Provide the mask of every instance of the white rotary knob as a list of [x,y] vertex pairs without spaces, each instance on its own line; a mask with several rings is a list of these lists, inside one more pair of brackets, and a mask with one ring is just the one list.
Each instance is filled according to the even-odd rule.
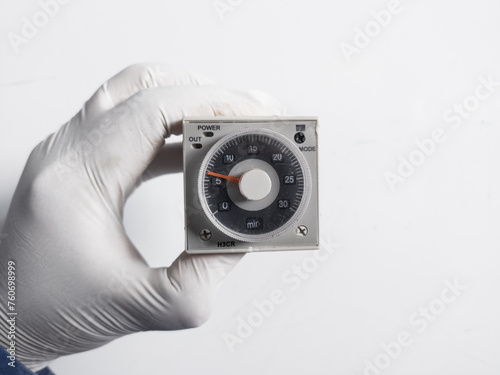
[[244,173],[241,177],[238,185],[241,193],[246,199],[251,200],[260,200],[264,198],[269,194],[271,190],[272,184],[271,180],[269,176],[264,170],[257,168],[248,171]]

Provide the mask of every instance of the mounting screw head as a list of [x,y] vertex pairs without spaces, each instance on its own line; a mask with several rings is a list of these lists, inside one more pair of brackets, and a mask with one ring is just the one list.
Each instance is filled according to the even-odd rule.
[[296,235],[300,237],[304,237],[306,236],[308,232],[308,228],[304,225],[300,225],[296,228],[295,233]]
[[204,241],[208,241],[212,236],[212,235],[211,231],[207,229],[202,229],[199,234],[201,239]]

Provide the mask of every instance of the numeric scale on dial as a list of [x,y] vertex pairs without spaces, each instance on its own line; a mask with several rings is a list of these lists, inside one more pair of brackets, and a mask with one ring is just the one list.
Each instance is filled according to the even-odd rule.
[[317,173],[317,119],[308,117],[189,117],[184,119],[183,125],[186,249],[189,253],[217,253],[306,249],[319,249]]

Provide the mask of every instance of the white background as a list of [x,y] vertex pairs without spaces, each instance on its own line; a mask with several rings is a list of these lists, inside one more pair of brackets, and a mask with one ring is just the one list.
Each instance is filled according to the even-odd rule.
[[[374,17],[371,12],[386,9],[388,1],[296,1],[232,0],[232,9],[219,18],[212,0],[170,1],[69,1],[17,54],[7,38],[9,32],[20,33],[23,17],[30,19],[41,8],[37,1],[0,0],[0,221],[5,220],[6,210],[30,149],[70,118],[102,82],[130,64],[140,62],[169,62],[195,70],[227,86],[266,91],[278,98],[292,114],[320,117],[320,190],[323,244],[337,243],[334,253],[306,276],[295,292],[282,278],[294,265],[312,264],[308,252],[252,254],[245,257],[220,289],[211,320],[199,329],[175,332],[148,332],[122,338],[96,350],[56,360],[51,366],[58,375],[73,374],[363,374],[367,361],[381,360],[382,344],[396,340],[400,332],[408,332],[413,343],[387,364],[384,374],[500,374],[500,227],[500,128],[500,86],[455,128],[443,119],[444,113],[473,95],[481,77],[500,79],[500,3],[495,0],[401,0],[400,13],[348,62],[340,47],[342,42],[353,44],[357,28],[364,29]],[[129,235],[152,266],[168,265],[183,250],[182,175],[172,175],[151,180],[136,191],[127,204],[125,222]],[[275,288],[283,292],[286,300],[231,352],[223,339],[224,333],[236,334],[237,323],[256,310],[253,301],[267,299]],[[392,192],[383,174],[397,171],[400,155],[406,160],[417,148],[415,141],[430,137],[436,127],[444,130],[446,139]],[[408,317],[439,298],[447,280],[456,280],[467,289],[420,333]]]

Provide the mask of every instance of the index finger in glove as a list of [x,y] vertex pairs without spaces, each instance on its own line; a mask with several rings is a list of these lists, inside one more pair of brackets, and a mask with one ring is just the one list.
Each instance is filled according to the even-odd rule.
[[276,100],[267,94],[229,89],[218,86],[184,86],[180,87],[164,87],[140,92],[105,114],[104,121],[100,121],[104,129],[99,136],[102,138],[95,150],[85,162],[85,169],[92,171],[100,182],[99,186],[103,186],[115,192],[105,196],[126,197],[141,179],[142,175],[164,145],[164,139],[172,134],[180,134],[182,130],[182,119],[186,116],[205,116],[220,115],[225,116],[266,115],[280,114],[280,107]]
[[148,89],[159,87],[190,85],[200,85],[213,84],[215,82],[199,74],[170,64],[136,64],[126,68],[114,76],[102,85],[85,104],[81,112],[82,116],[89,118],[101,114],[123,102],[139,92]]

